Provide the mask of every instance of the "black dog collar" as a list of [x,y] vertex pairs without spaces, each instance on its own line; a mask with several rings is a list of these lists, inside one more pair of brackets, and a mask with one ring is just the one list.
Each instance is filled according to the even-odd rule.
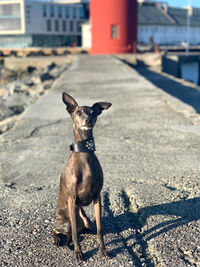
[[90,138],[76,143],[72,143],[70,146],[70,150],[74,152],[79,152],[92,153],[96,150],[95,147],[94,139],[92,138]]

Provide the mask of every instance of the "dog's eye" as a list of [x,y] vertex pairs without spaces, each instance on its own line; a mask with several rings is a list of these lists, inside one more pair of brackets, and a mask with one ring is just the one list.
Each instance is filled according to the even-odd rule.
[[79,110],[75,113],[79,116],[81,116],[82,112],[82,111]]

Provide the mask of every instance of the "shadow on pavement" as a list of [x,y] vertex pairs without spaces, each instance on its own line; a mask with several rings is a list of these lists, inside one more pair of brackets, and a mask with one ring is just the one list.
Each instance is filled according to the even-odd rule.
[[[137,247],[138,243],[141,247],[142,258],[145,259],[146,266],[154,266],[154,265],[148,255],[147,248],[147,241],[148,241],[156,237],[173,229],[178,227],[200,219],[200,197],[196,197],[191,199],[156,205],[143,208],[139,209],[137,213],[131,212],[131,204],[125,192],[123,192],[123,196],[124,201],[127,211],[123,214],[115,216],[110,208],[110,203],[108,193],[105,194],[104,199],[104,210],[107,212],[108,216],[103,218],[103,223],[108,224],[108,222],[112,223],[112,231],[104,231],[107,232],[120,233],[128,229],[135,229],[136,233],[127,237],[123,240],[124,246],[128,251],[134,262],[135,266],[143,266],[142,262],[141,262],[139,257],[134,253],[134,246]],[[156,215],[161,215],[167,218],[170,216],[176,217],[174,219],[166,220],[143,232],[141,232],[141,228],[146,224],[148,218]],[[122,252],[123,248],[119,246],[118,248],[111,252],[113,258],[118,253]],[[122,240],[114,241],[112,241],[116,243]],[[130,246],[126,245],[129,243],[133,244]]]
[[200,114],[200,91],[192,87],[188,86],[186,86],[167,77],[161,74],[155,72],[151,70],[146,66],[145,66],[143,62],[138,61],[139,66],[143,67],[139,67],[124,60],[121,61],[135,69],[138,73],[144,77],[157,87],[158,87],[167,93],[187,104],[194,108],[196,112]]
[[[107,216],[102,217],[102,225],[104,234],[114,233],[115,237],[112,241],[105,243],[106,248],[108,249],[109,245],[114,245],[114,249],[109,251],[112,259],[126,250],[132,259],[134,266],[138,267],[143,266],[145,261],[146,266],[153,267],[154,265],[148,253],[148,249],[147,242],[152,239],[171,230],[200,219],[200,197],[196,197],[191,199],[178,201],[151,206],[149,206],[139,209],[137,213],[131,212],[131,204],[128,197],[123,190],[122,195],[126,211],[122,214],[115,216],[113,212],[110,208],[110,201],[108,192],[105,193],[103,197],[104,212]],[[141,232],[143,226],[147,223],[148,218],[161,214],[162,218],[155,218],[155,225],[151,228]],[[86,261],[98,253],[97,241],[96,240],[94,249],[84,252],[84,258]],[[95,241],[96,239],[96,231],[83,232],[82,233],[95,235]],[[79,239],[81,241],[86,238],[81,235]],[[70,250],[73,250],[73,245],[71,242]],[[95,227],[95,222],[93,222],[93,230]],[[162,220],[162,222],[158,223],[156,222]],[[174,217],[169,219],[169,216]],[[126,234],[132,232],[132,234]],[[67,244],[61,244],[65,246]]]
[[[138,232],[139,229],[141,229],[141,225],[138,220],[138,216],[129,210],[130,206],[130,203],[128,198],[124,191],[122,193],[122,197],[124,201],[126,212],[117,216],[114,216],[113,212],[110,208],[109,194],[106,192],[103,200],[105,213],[107,213],[107,216],[103,218],[102,223],[105,229],[103,233],[117,233],[120,237],[118,240],[116,239],[105,245],[107,246],[110,244],[116,244],[114,245],[120,244],[116,248],[110,251],[112,257],[114,257],[120,253],[123,253],[123,250],[126,249],[134,262],[134,266],[143,266],[143,263],[141,262],[140,255],[135,254],[133,247],[139,244],[143,250],[139,253],[142,253],[142,257],[145,261],[146,265],[151,267],[153,265],[147,254],[146,244],[144,242],[141,238],[141,236]],[[126,230],[130,230],[131,229],[136,230],[133,235],[131,235],[125,238],[121,233]],[[121,245],[123,242],[123,248]]]
[[[111,251],[111,256],[114,257],[118,254],[123,252],[124,248],[127,249],[134,262],[134,266],[144,266],[139,257],[134,251],[134,247],[141,246],[142,259],[146,261],[145,262],[147,266],[155,266],[148,255],[147,248],[147,241],[148,241],[158,236],[171,230],[181,226],[200,219],[200,197],[168,203],[151,206],[139,209],[137,213],[131,212],[131,204],[125,192],[123,192],[123,196],[125,206],[128,211],[115,217],[110,207],[110,202],[108,193],[105,194],[104,199],[104,209],[107,214],[107,216],[103,218],[103,225],[105,225],[104,233],[117,233],[120,235],[120,239],[111,241],[105,245],[114,244],[120,243],[118,247]],[[160,215],[167,218],[172,215],[175,219],[164,220],[151,228],[141,233],[141,229],[146,223],[148,218],[156,215]],[[122,232],[130,229],[136,230],[135,234],[130,235],[124,239]],[[123,242],[123,247],[120,246],[121,242]],[[111,227],[107,227],[108,224]]]

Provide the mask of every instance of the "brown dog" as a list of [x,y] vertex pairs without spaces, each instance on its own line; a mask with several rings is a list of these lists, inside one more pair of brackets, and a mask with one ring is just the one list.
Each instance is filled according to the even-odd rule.
[[93,200],[94,206],[94,211],[96,220],[99,249],[101,255],[108,257],[109,255],[104,246],[101,223],[101,203],[100,194],[103,184],[103,173],[99,162],[94,152],[95,148],[93,136],[93,128],[97,120],[97,116],[101,114],[102,111],[108,109],[111,105],[110,103],[104,102],[95,103],[92,107],[86,106],[78,106],[77,102],[69,95],[64,92],[62,98],[67,107],[66,108],[70,115],[73,121],[73,128],[75,143],[70,146],[72,153],[61,175],[60,182],[60,188],[56,211],[55,212],[55,220],[54,239],[56,244],[59,245],[60,241],[59,234],[65,234],[68,238],[68,244],[72,235],[73,244],[77,260],[83,260],[83,256],[81,250],[78,240],[78,232],[84,228],[91,229],[91,225],[89,220],[83,210],[81,206],[88,206]]

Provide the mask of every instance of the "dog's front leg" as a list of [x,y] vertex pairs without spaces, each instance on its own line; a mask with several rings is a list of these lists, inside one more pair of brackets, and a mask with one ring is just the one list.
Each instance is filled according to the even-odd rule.
[[99,246],[99,251],[102,256],[109,258],[110,256],[109,254],[105,249],[103,238],[102,232],[101,215],[101,198],[99,194],[98,196],[94,201],[94,210],[96,221],[97,231],[97,235]]
[[68,200],[68,204],[70,219],[72,231],[72,238],[74,245],[74,249],[77,260],[82,261],[83,259],[83,254],[82,254],[80,246],[78,242],[77,224],[76,219],[76,198],[74,196],[70,196]]

